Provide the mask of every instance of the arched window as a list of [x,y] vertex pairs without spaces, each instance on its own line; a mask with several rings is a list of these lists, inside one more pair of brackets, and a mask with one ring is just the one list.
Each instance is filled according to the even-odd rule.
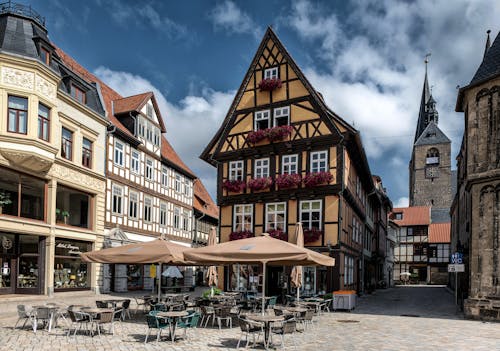
[[426,157],[426,165],[434,165],[439,164],[439,150],[436,148],[432,148],[428,150]]

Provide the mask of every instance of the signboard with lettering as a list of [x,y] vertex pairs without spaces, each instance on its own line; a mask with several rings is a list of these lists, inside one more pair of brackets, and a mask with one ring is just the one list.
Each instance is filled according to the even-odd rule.
[[448,267],[448,272],[452,273],[454,272],[456,273],[461,272],[465,272],[465,265],[463,264],[449,264]]
[[450,259],[450,263],[455,264],[462,264],[463,262],[463,254],[458,252],[452,254]]

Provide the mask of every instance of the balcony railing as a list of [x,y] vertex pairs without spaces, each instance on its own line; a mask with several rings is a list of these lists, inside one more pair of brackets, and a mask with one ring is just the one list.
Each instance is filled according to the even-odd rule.
[[41,16],[40,14],[33,10],[31,6],[16,3],[9,1],[0,3],[0,14],[16,14],[21,16],[30,18],[45,28],[45,17]]

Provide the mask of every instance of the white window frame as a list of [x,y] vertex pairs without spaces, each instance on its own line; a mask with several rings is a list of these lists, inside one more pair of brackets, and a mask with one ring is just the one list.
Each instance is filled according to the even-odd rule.
[[131,191],[129,193],[129,207],[128,212],[129,218],[137,219],[138,217],[139,199],[139,195],[137,192]]
[[189,231],[189,213],[188,211],[184,209],[182,212],[182,230],[185,231]]
[[185,177],[184,178],[184,195],[189,197],[191,194],[191,180],[189,178]]
[[233,161],[229,162],[229,167],[228,165],[229,171],[229,180],[243,180],[244,176],[243,177],[244,169],[244,163],[241,159],[240,161]]
[[[283,155],[282,158],[282,165],[281,174],[298,174],[298,154],[293,154],[291,155]],[[289,170],[294,168],[294,171]]]
[[[114,164],[118,166],[123,167],[124,165],[124,158],[125,148],[125,144],[117,140],[115,140],[114,145]],[[121,151],[120,149],[121,147]]]
[[143,139],[145,136],[145,124],[147,123],[145,119],[141,117],[139,117],[138,120],[138,133],[137,131],[138,136],[142,137]]
[[[154,160],[150,158],[146,158],[145,167],[145,178],[151,181],[154,181]],[[151,162],[151,166],[148,165],[148,162]]]
[[160,226],[166,226],[167,224],[167,214],[168,212],[167,207],[167,203],[162,203],[164,202],[160,203],[160,215],[159,222]]
[[112,187],[112,198],[111,209],[113,214],[122,215],[123,213],[123,203],[124,191],[123,186],[117,184],[113,184]]
[[[311,225],[313,221],[312,218],[312,214],[319,211],[319,225],[318,230],[322,230],[323,223],[322,222],[322,207],[323,205],[322,200],[304,200],[299,202],[299,217],[304,229],[311,229],[312,227]],[[309,218],[308,222],[305,222],[302,218],[302,214],[305,213],[309,213]],[[314,209],[312,208],[314,203],[319,203],[319,209]],[[303,207],[304,204],[308,204],[310,208],[304,209]]]
[[146,115],[147,117],[152,119],[153,117],[153,106],[149,101],[146,105]]
[[[324,150],[320,151],[315,151],[310,153],[310,171],[311,173],[318,172],[327,172],[329,171],[328,160],[328,151]],[[324,166],[321,165],[322,162],[324,162]],[[314,158],[317,157],[316,159]]]
[[289,125],[290,123],[290,107],[288,106],[284,106],[286,107],[275,108],[273,112],[273,126],[278,126],[277,122],[276,121],[278,118],[282,118],[286,117],[287,119],[287,123],[284,125]]
[[271,127],[270,112],[270,110],[262,110],[260,111],[256,111],[254,115],[254,129],[255,131],[259,130],[258,127],[258,122],[260,121],[267,120],[268,122],[268,128]]
[[168,187],[168,168],[166,166],[162,166],[161,175],[161,185],[164,187]]
[[279,77],[279,67],[270,67],[272,68],[265,69],[264,72],[264,79],[268,79],[277,78]]
[[[153,220],[153,199],[150,197],[146,197],[145,195],[144,200],[144,218],[143,216],[144,222],[151,223]],[[149,201],[149,206],[148,204]]]
[[180,229],[181,225],[181,219],[180,208],[178,207],[174,207],[173,218],[173,225],[175,229]]
[[131,172],[136,174],[140,174],[141,172],[140,173],[141,166],[140,168],[141,162],[140,152],[137,150],[132,149],[131,152]]
[[254,162],[254,177],[255,179],[260,178],[265,178],[269,177],[269,171],[270,159],[268,158],[263,158],[261,159],[256,159]]
[[[265,207],[265,229],[266,231],[274,229],[279,229],[287,233],[286,207],[286,202],[277,202],[275,203],[267,203]],[[283,220],[277,220],[281,214],[282,216]],[[283,206],[283,209],[278,209],[279,206]],[[279,224],[281,224],[281,228],[279,228]],[[270,224],[273,223],[272,227]]]
[[[234,205],[233,212],[233,231],[243,231],[248,230],[253,232],[253,204],[240,204],[238,205]],[[250,224],[245,224],[245,216],[250,216]],[[238,218],[240,218],[241,228],[237,230]]]
[[180,174],[176,173],[175,175],[174,186],[175,192],[180,193],[181,193],[182,178]]

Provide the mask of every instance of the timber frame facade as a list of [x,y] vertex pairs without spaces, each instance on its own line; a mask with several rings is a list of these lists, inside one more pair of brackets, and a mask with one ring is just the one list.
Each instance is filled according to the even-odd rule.
[[[245,235],[258,235],[267,231],[292,242],[294,227],[299,220],[304,226],[306,247],[336,258],[336,267],[305,268],[303,293],[311,294],[343,289],[361,290],[363,249],[367,216],[368,197],[373,198],[377,212],[383,203],[377,195],[361,140],[359,132],[328,108],[320,93],[315,90],[293,60],[272,29],[268,28],[222,125],[200,157],[217,168],[218,178],[217,202],[220,207],[219,233],[221,243]],[[226,272],[225,289],[250,288],[254,280],[241,283],[241,275],[235,267]],[[281,287],[272,286],[277,280],[281,286],[287,277],[287,272],[272,270],[268,274],[271,284],[268,293],[277,293]]]

